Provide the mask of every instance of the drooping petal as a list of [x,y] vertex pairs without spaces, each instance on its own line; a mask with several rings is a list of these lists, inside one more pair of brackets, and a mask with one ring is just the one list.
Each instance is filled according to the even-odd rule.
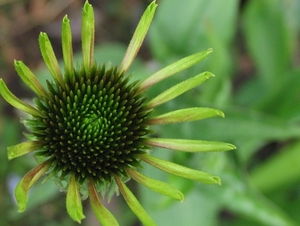
[[221,181],[219,177],[211,175],[211,174],[204,172],[196,170],[177,164],[151,156],[147,155],[143,154],[145,155],[140,155],[141,159],[151,165],[159,169],[174,175],[200,182],[206,184],[221,184]]
[[142,184],[155,192],[165,195],[178,200],[183,201],[184,197],[182,193],[178,190],[168,184],[161,181],[156,180],[148,177],[140,173],[135,170],[129,169],[125,170],[128,172],[131,177],[139,183]]
[[43,141],[29,141],[21,143],[20,144],[8,147],[8,159],[10,160],[14,158],[18,157],[31,152],[34,151],[38,150],[42,148],[44,143]]
[[155,117],[152,118],[147,121],[148,124],[166,124],[183,122],[199,120],[211,117],[218,116],[224,117],[224,113],[221,111],[216,109],[208,108],[195,107],[193,108],[182,109],[174,111]]
[[36,181],[47,171],[51,164],[50,160],[48,160],[34,168],[25,175],[17,185],[15,189],[15,193],[16,201],[18,205],[18,210],[19,212],[23,212],[26,208],[26,206],[28,198],[28,194],[29,190]]
[[139,22],[131,40],[121,64],[120,68],[121,72],[125,71],[126,72],[132,63],[141,46],[146,35],[153,18],[157,5],[154,0],[147,8],[143,14]]
[[91,67],[93,63],[94,51],[94,46],[95,26],[94,13],[92,5],[87,2],[89,1],[86,1],[83,8],[82,17],[82,43],[83,61],[83,65],[85,69],[86,73],[88,72]]
[[42,113],[35,108],[28,104],[24,102],[19,99],[13,94],[10,91],[3,80],[3,79],[0,78],[0,93],[5,100],[14,107],[22,111],[34,116],[41,117],[43,118],[44,117]]
[[26,84],[26,85],[34,91],[38,96],[43,97],[47,97],[48,95],[46,91],[30,69],[21,61],[16,61],[15,59],[14,64],[15,68],[17,72],[21,78]]
[[83,213],[82,203],[79,190],[78,187],[78,185],[74,175],[73,173],[70,177],[70,180],[68,186],[66,200],[66,205],[67,211],[71,218],[79,223],[81,223],[81,220],[85,218],[84,214]]
[[148,138],[145,140],[145,144],[152,146],[164,148],[173,150],[177,150],[187,152],[208,152],[227,151],[232,150],[237,148],[234,145],[227,143],[211,141],[196,140],[178,139],[156,138]]
[[207,49],[209,50],[204,51],[188,56],[177,61],[176,62],[169,65],[152,75],[144,81],[141,84],[140,90],[142,91],[157,83],[174,74],[184,70],[188,68],[205,59],[212,51],[212,49]]
[[202,83],[212,76],[214,76],[212,73],[208,72],[204,72],[200,74],[186,80],[170,88],[157,96],[146,104],[149,108],[153,108],[164,103],[169,101],[190,90],[190,89],[194,88]]
[[155,226],[156,224],[153,220],[147,213],[141,205],[137,199],[127,186],[121,180],[119,177],[115,177],[115,179],[120,191],[127,203],[130,208],[141,221],[145,226]]
[[45,63],[49,70],[52,76],[63,86],[64,83],[63,80],[62,74],[60,69],[59,64],[56,57],[50,41],[47,34],[43,32],[41,32],[39,36],[39,40],[40,50]]
[[117,226],[119,225],[117,221],[110,211],[105,208],[101,202],[98,195],[94,185],[92,181],[89,181],[88,185],[89,197],[92,208],[96,216],[100,223],[104,226]]
[[73,75],[74,71],[73,62],[73,58],[72,39],[72,34],[71,30],[70,21],[66,15],[63,19],[62,22],[62,33],[61,38],[62,36],[62,43],[63,57],[65,66],[66,74],[71,75]]

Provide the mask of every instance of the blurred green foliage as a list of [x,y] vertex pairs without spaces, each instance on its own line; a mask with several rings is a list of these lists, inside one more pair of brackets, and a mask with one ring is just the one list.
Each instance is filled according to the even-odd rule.
[[[231,142],[239,148],[233,152],[204,154],[174,153],[172,151],[159,149],[153,151],[153,155],[218,175],[222,178],[222,186],[200,184],[171,176],[147,166],[143,170],[154,178],[168,181],[186,194],[186,199],[182,204],[156,194],[141,186],[136,188],[140,201],[158,225],[171,226],[261,225],[283,226],[300,225],[300,145],[300,77],[299,58],[300,0],[273,0],[245,1],[242,8],[240,0],[188,0],[161,0],[148,36],[147,44],[151,53],[151,61],[145,62],[138,58],[131,70],[135,79],[143,79],[154,71],[178,59],[198,51],[212,47],[214,51],[206,61],[157,85],[155,90],[150,90],[149,95],[154,96],[173,84],[204,71],[210,71],[217,76],[190,92],[159,108],[158,113],[190,106],[203,106],[219,108],[225,112],[225,119],[213,118],[198,122],[161,126],[156,128],[158,136],[174,138],[179,137]],[[75,225],[66,214],[57,219],[51,218],[51,214],[42,218],[37,212],[43,215],[48,210],[44,203],[55,203],[57,209],[65,214],[63,197],[51,183],[37,184],[37,188],[33,189],[28,212],[20,214],[16,213],[8,183],[14,177],[20,177],[35,164],[30,157],[7,162],[5,147],[18,143],[21,138],[20,133],[22,126],[10,118],[0,117],[0,135],[1,163],[0,167],[1,191],[0,206],[0,225],[25,225],[24,219],[28,221],[27,225]],[[119,64],[127,47],[122,44],[106,44],[97,47],[95,55],[98,62]],[[122,225],[132,225],[135,220],[126,206],[122,203],[115,211]],[[45,69],[38,73],[41,81],[50,76]],[[37,210],[43,202],[44,209]],[[82,225],[92,225],[85,220]],[[3,103],[0,99],[0,111]]]

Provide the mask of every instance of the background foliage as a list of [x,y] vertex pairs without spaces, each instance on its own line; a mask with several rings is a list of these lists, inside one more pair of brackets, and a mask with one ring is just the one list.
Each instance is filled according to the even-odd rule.
[[[160,107],[158,111],[165,112],[183,107],[200,106],[214,107],[223,110],[226,115],[225,119],[213,118],[198,122],[170,125],[157,128],[157,135],[173,138],[180,137],[231,142],[239,148],[233,152],[201,154],[175,153],[159,149],[152,151],[154,155],[218,175],[222,178],[222,186],[210,185],[203,185],[168,175],[150,167],[145,167],[146,174],[158,179],[164,179],[182,190],[186,195],[185,202],[179,203],[168,199],[130,182],[130,186],[135,190],[145,208],[159,225],[171,226],[262,225],[284,226],[300,224],[300,136],[300,73],[299,62],[300,0],[270,0],[250,1],[228,0],[224,1],[214,0],[160,0],[158,9],[146,41],[137,60],[131,69],[136,79],[143,79],[159,68],[192,53],[212,47],[214,51],[206,61],[157,85],[155,90],[150,90],[149,94],[154,95],[164,90],[172,84],[203,71],[212,71],[216,76],[199,87],[169,103]],[[42,64],[37,41],[38,31],[47,31],[54,44],[60,58],[60,22],[64,14],[69,13],[74,32],[74,49],[80,51],[80,11],[84,1],[27,0],[27,1],[0,2],[0,74],[19,97],[30,98],[31,94],[20,82],[12,68],[13,59],[23,59],[28,66],[35,68],[40,79],[43,81],[50,76]],[[51,181],[35,186],[31,193],[28,210],[21,214],[17,213],[12,194],[16,181],[36,164],[30,155],[8,162],[6,155],[6,147],[21,142],[23,128],[18,119],[25,116],[13,110],[0,98],[0,225],[30,225],[63,226],[74,225],[67,215],[65,208],[65,197]],[[97,44],[96,57],[98,62],[118,64],[121,60],[139,16],[149,2],[134,0],[124,1],[90,1],[95,7],[97,22]],[[107,205],[117,216],[122,225],[139,225],[127,206],[118,198]],[[98,225],[89,210],[89,204],[85,201],[87,219],[83,221],[83,225]]]

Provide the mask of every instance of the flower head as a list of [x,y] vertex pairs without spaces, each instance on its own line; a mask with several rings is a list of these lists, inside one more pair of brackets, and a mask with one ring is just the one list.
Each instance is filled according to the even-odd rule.
[[155,225],[154,221],[147,214],[125,183],[131,178],[156,192],[180,200],[184,199],[182,193],[166,183],[148,177],[139,172],[140,164],[147,163],[159,169],[178,176],[209,184],[220,184],[220,179],[207,173],[195,170],[153,157],[149,154],[149,150],[154,147],[190,152],[224,151],[234,149],[233,145],[225,143],[194,140],[155,138],[150,137],[152,125],[175,123],[202,119],[214,116],[223,116],[222,112],[216,109],[195,107],[173,111],[157,116],[152,116],[152,111],[158,106],[199,85],[213,75],[208,72],[201,73],[168,89],[153,99],[148,101],[145,91],[160,81],[197,63],[204,59],[212,50],[203,51],[184,58],[162,69],[141,82],[131,80],[127,73],[140,47],[152,20],[157,5],[154,1],[148,6],[139,23],[120,66],[111,67],[97,64],[93,59],[94,47],[94,15],[92,7],[87,1],[83,7],[82,26],[82,42],[83,62],[77,69],[73,65],[72,39],[70,23],[66,15],[62,20],[62,46],[65,69],[61,71],[47,34],[41,33],[39,37],[40,51],[54,81],[47,81],[47,87],[42,86],[28,67],[22,61],[15,61],[14,65],[20,77],[36,93],[35,107],[23,102],[11,93],[2,79],[0,79],[0,93],[6,101],[16,108],[29,114],[32,117],[23,121],[30,134],[30,140],[8,148],[8,158],[12,159],[31,152],[36,156],[39,165],[26,174],[16,187],[15,194],[20,212],[25,210],[28,197],[28,191],[41,176],[45,175],[64,186],[67,194],[67,210],[72,219],[79,222],[84,218],[81,199],[84,194],[88,196],[92,207],[99,221],[104,225],[118,225],[117,221],[111,213],[104,207],[99,198],[98,193],[104,194],[110,189],[118,189],[132,210],[145,225]]

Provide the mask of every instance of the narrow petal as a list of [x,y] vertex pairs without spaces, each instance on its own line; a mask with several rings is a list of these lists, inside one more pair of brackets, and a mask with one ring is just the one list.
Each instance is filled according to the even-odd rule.
[[140,89],[141,91],[147,89],[151,86],[157,83],[174,74],[184,70],[188,68],[205,59],[212,51],[212,49],[208,49],[208,50],[200,52],[197,53],[184,58],[179,60],[174,63],[169,65],[152,75],[143,82],[142,83]]
[[42,148],[44,143],[43,141],[28,141],[26,142],[20,143],[20,144],[9,147],[8,148],[8,159],[10,160],[14,158],[18,157],[31,152],[34,151],[38,150]]
[[42,113],[30,105],[24,102],[19,99],[13,94],[10,91],[3,80],[4,79],[0,79],[0,93],[5,100],[14,107],[33,116],[41,117],[42,118],[44,117]]
[[183,201],[184,197],[182,193],[178,190],[168,184],[161,181],[156,180],[148,177],[134,170],[130,169],[129,169],[125,171],[127,171],[131,177],[139,183],[142,184],[155,192],[159,193],[163,195],[168,196],[175,199],[182,201]]
[[154,0],[147,8],[143,14],[139,22],[131,40],[124,57],[121,64],[120,69],[121,71],[125,71],[126,72],[132,63],[141,46],[146,35],[153,18],[157,5]]
[[39,40],[40,50],[45,63],[47,66],[52,76],[62,85],[64,84],[62,76],[58,62],[53,49],[50,41],[47,34],[43,32],[41,32],[39,36]]
[[72,75],[73,75],[74,70],[73,65],[73,58],[72,39],[72,34],[71,30],[70,21],[66,15],[63,19],[62,22],[62,44],[63,56],[65,67],[67,74]]
[[93,60],[94,50],[94,46],[95,26],[94,13],[92,5],[87,2],[89,1],[86,1],[83,8],[82,19],[82,44],[83,60],[83,64],[86,72],[90,70],[88,69],[92,66]]
[[93,210],[96,216],[100,223],[104,226],[117,226],[119,225],[117,221],[110,211],[104,207],[100,200],[94,185],[92,181],[89,181],[88,187],[89,195],[90,202]]
[[127,203],[130,208],[141,221],[145,226],[155,226],[156,224],[152,219],[147,213],[141,205],[137,199],[127,186],[117,177],[115,177],[116,182],[119,188],[119,189]]
[[222,111],[215,109],[210,108],[206,108],[194,107],[195,108],[190,108],[173,111],[150,119],[146,122],[149,124],[166,124],[183,122],[199,120],[211,117],[218,116],[224,117],[224,113]]
[[37,79],[31,70],[21,61],[16,61],[15,59],[14,64],[15,68],[17,72],[21,78],[26,84],[26,85],[34,91],[38,96],[43,97],[47,97],[48,95],[46,91],[39,81]]
[[70,180],[68,186],[66,200],[66,205],[67,211],[71,218],[79,223],[81,223],[81,220],[85,218],[84,214],[83,213],[82,203],[79,190],[78,187],[78,185],[74,174],[72,174],[70,178]]
[[177,164],[167,161],[160,159],[147,155],[140,155],[141,159],[151,165],[159,169],[171,174],[185,178],[196,181],[206,184],[221,184],[221,181],[219,177],[208,174],[208,173],[196,170]]
[[193,140],[181,139],[177,139],[155,138],[147,138],[145,141],[146,144],[152,146],[164,148],[173,150],[177,150],[187,152],[209,152],[226,151],[236,149],[234,145],[227,143],[211,141]]
[[203,72],[203,73],[188,79],[172,87],[160,94],[156,97],[147,103],[147,106],[149,106],[149,108],[153,108],[164,103],[169,101],[190,90],[190,89],[194,88],[202,83],[212,76],[214,76],[212,73],[208,72]]
[[15,189],[15,194],[17,205],[18,203],[19,212],[23,212],[26,208],[26,206],[28,198],[28,194],[29,190],[36,181],[47,171],[51,164],[52,163],[48,160],[47,160],[30,171],[25,175],[17,185]]

